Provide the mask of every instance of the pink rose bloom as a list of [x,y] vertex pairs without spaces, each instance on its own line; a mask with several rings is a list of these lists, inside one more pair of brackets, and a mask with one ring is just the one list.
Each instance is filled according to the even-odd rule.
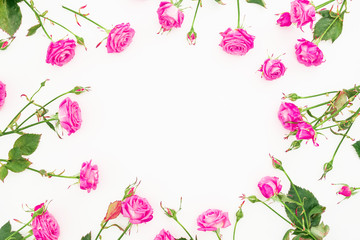
[[161,2],[157,11],[158,16],[160,25],[161,25],[161,29],[165,32],[170,30],[173,28],[180,28],[183,22],[184,18],[184,13],[175,6],[170,2]]
[[279,109],[278,113],[278,117],[280,121],[284,128],[289,130],[292,131],[296,130],[298,128],[298,124],[303,121],[300,111],[296,105],[292,103],[282,102]]
[[277,21],[277,24],[281,25],[279,26],[282,27],[287,27],[291,25],[292,24],[291,19],[290,13],[289,12],[285,12],[283,13],[282,13]]
[[227,212],[223,212],[220,210],[214,209],[210,209],[200,215],[197,219],[197,225],[199,226],[198,230],[201,231],[215,231],[220,228],[225,228],[231,225]]
[[63,100],[60,104],[58,113],[58,117],[60,122],[60,125],[67,131],[69,136],[73,133],[80,129],[82,121],[81,112],[81,110],[77,102],[72,102],[70,98],[68,96],[67,98]]
[[286,69],[284,65],[281,61],[280,59],[267,59],[261,67],[259,71],[262,72],[262,77],[263,75],[266,80],[274,80],[279,78],[285,74]]
[[154,240],[176,240],[170,233],[169,231],[165,231],[163,228],[160,233],[157,235],[156,236]]
[[266,176],[265,178],[264,176],[258,184],[258,186],[262,194],[265,198],[270,198],[274,196],[279,194],[282,188],[282,186],[280,183],[280,182],[279,178],[275,177]]
[[[56,240],[59,238],[60,232],[60,228],[58,223],[54,217],[47,211],[46,211],[41,215],[39,215],[35,217],[32,221],[32,228],[33,234],[36,240]],[[42,203],[34,208],[34,211],[36,211],[41,208],[42,208],[44,204]]]
[[315,132],[313,128],[313,126],[306,122],[302,122],[298,124],[298,130],[296,136],[297,140],[307,140],[312,139],[314,144],[314,145],[318,145],[315,142]]
[[345,186],[342,187],[338,193],[338,194],[342,195],[346,197],[350,197],[352,193],[350,188],[349,187],[345,185]]
[[135,33],[135,29],[131,28],[129,23],[126,24],[122,23],[117,25],[110,31],[110,32],[107,39],[107,45],[106,45],[108,54],[109,53],[117,53],[121,52],[127,48],[130,44],[131,43]]
[[70,39],[66,39],[64,40],[60,40],[56,42],[51,42],[47,50],[46,63],[49,63],[53,65],[62,66],[67,63],[74,57],[75,53],[76,42],[74,40]]
[[295,53],[298,61],[306,66],[312,66],[310,65],[316,66],[320,65],[323,61],[323,54],[319,47],[315,44],[305,39],[298,39],[299,43],[295,45],[295,49],[296,49]]
[[233,29],[229,28],[224,32],[219,33],[223,38],[220,44],[224,51],[230,54],[234,55],[238,55],[242,56],[246,54],[248,51],[254,47],[254,44],[255,36],[249,34],[243,29],[237,29],[231,30]]
[[91,165],[91,160],[88,162],[84,162],[82,165],[80,172],[80,189],[85,190],[87,190],[88,194],[91,190],[91,189],[96,190],[98,182],[99,176],[98,170],[98,166],[96,165]]
[[0,80],[0,108],[4,105],[6,96],[7,96],[6,89],[6,85],[2,82]]
[[142,198],[136,195],[132,195],[134,196],[129,197],[124,200],[122,204],[121,213],[124,217],[128,217],[129,218],[129,222],[133,224],[139,224],[148,222],[152,220],[153,218],[153,209],[145,198]]
[[291,22],[297,24],[297,27],[301,27],[299,28],[302,29],[302,26],[307,25],[305,24],[310,23],[310,28],[312,29],[313,22],[316,20],[315,13],[316,15],[315,7],[307,0],[294,0],[296,1],[291,2],[291,8],[290,12],[291,18]]

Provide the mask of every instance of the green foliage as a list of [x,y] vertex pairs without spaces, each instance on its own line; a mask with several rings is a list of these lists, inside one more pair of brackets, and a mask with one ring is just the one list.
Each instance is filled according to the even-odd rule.
[[14,144],[14,148],[16,147],[20,148],[22,155],[31,155],[37,148],[40,141],[40,139],[41,135],[35,134],[25,134],[18,138]]
[[13,0],[0,0],[0,28],[10,35],[12,37],[19,28],[21,24],[22,17],[20,9],[18,5],[17,6],[17,1]]
[[360,159],[360,141],[357,141],[356,143],[352,145],[357,153]]
[[293,229],[289,229],[285,234],[282,240],[290,240],[290,235],[294,230]]
[[4,181],[4,180],[8,174],[8,170],[5,165],[4,165],[0,167],[0,179],[3,183]]
[[[3,225],[0,229],[0,240],[4,240],[10,236],[10,235],[14,233],[14,232],[11,231],[11,226],[10,222],[7,222],[7,223]],[[25,239],[20,235],[22,234],[16,233],[11,237],[11,240],[20,240]]]
[[22,158],[14,160],[9,160],[7,164],[5,166],[11,171],[17,173],[21,172],[27,169],[32,163],[26,159],[25,158]]
[[20,149],[19,147],[15,147],[11,149],[8,154],[9,160],[14,160],[22,158],[22,154]]
[[331,12],[328,10],[322,10],[324,11],[320,11],[320,13],[322,17],[315,25],[314,30],[314,38],[318,38],[322,36],[322,40],[332,40],[333,43],[340,35],[342,31],[343,27],[343,22],[345,11],[338,15],[338,14]]
[[37,30],[41,27],[41,24],[36,24],[38,25],[35,25],[28,29],[28,32],[26,36],[31,36],[35,34]]
[[89,232],[89,233],[81,238],[81,240],[91,240],[91,232]]
[[249,3],[252,3],[257,4],[263,7],[265,7],[265,2],[262,0],[245,0]]

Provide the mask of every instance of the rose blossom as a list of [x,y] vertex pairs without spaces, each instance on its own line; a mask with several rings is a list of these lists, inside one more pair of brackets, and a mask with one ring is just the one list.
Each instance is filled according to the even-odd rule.
[[296,130],[298,127],[298,123],[303,121],[300,111],[296,105],[292,103],[282,102],[279,109],[278,113],[278,117],[280,121],[284,128],[289,130],[292,131]]
[[139,224],[148,222],[152,220],[153,218],[153,209],[145,198],[142,198],[136,195],[132,195],[134,196],[129,197],[124,200],[122,204],[121,213],[124,217],[128,217],[129,218],[129,222],[133,224]]
[[[32,228],[33,234],[36,240],[56,240],[59,238],[60,232],[60,228],[58,223],[54,217],[46,210],[46,211],[42,213],[42,214],[35,217],[32,221]],[[34,212],[44,207],[43,203],[34,208]]]
[[183,22],[184,18],[184,13],[175,6],[170,2],[166,2],[164,1],[162,2],[161,2],[157,11],[159,22],[161,26],[161,28],[164,32],[167,31],[171,30],[173,28],[180,28]]
[[279,194],[282,188],[282,186],[280,183],[280,182],[279,178],[275,177],[265,176],[267,177],[263,177],[258,184],[258,186],[262,194],[265,198],[270,198],[274,196]]
[[315,13],[316,15],[315,7],[307,0],[296,0],[292,2],[291,3],[291,8],[290,12],[291,18],[291,22],[297,24],[297,27],[300,27],[302,30],[302,26],[307,25],[305,24],[310,23],[310,28],[312,29],[313,22],[316,20]]
[[283,63],[282,63],[280,59],[269,59],[271,58],[267,59],[261,67],[259,71],[262,72],[262,77],[263,75],[266,80],[274,80],[279,78],[285,74],[286,69]]
[[80,129],[82,121],[81,112],[81,110],[77,102],[72,102],[70,98],[68,96],[67,98],[63,100],[60,104],[58,114],[58,119],[59,117],[60,125],[68,132],[68,136]]
[[319,47],[315,44],[305,39],[298,39],[299,43],[295,45],[295,49],[296,49],[295,53],[298,61],[306,66],[310,66],[312,65],[316,66],[320,65],[323,61],[323,54]]
[[170,233],[169,231],[165,231],[163,228],[158,235],[157,234],[154,240],[176,240]]
[[307,140],[312,139],[314,144],[314,145],[318,145],[315,142],[315,131],[312,126],[312,125],[306,122],[302,122],[298,124],[298,130],[296,136],[297,140]]
[[198,230],[201,231],[215,231],[220,228],[225,228],[231,225],[231,224],[229,220],[228,213],[217,209],[210,209],[198,216],[197,221],[197,225],[199,226]]
[[122,23],[117,25],[116,25],[110,32],[107,39],[107,43],[106,47],[108,53],[117,53],[121,52],[127,48],[130,44],[131,43],[135,33],[135,29],[131,28],[129,23],[126,24]]
[[346,185],[342,187],[338,193],[338,194],[342,195],[346,197],[350,197],[352,194],[351,189],[347,186]]
[[6,85],[2,82],[0,80],[0,108],[4,105],[6,96],[7,96],[6,89]]
[[220,45],[223,49],[226,52],[233,55],[245,55],[248,51],[254,47],[254,44],[255,36],[249,34],[243,29],[237,29],[231,30],[233,29],[229,28],[224,32],[219,33],[223,38],[221,41]]
[[67,63],[74,57],[75,53],[76,42],[74,40],[70,39],[63,39],[65,40],[60,40],[56,42],[51,42],[47,50],[46,63],[49,63],[53,65],[62,66]]
[[96,189],[98,182],[99,175],[98,172],[98,166],[96,165],[91,165],[91,160],[88,162],[84,162],[82,165],[80,172],[80,189],[87,190],[88,194],[91,190],[91,189],[96,190]]
[[290,13],[289,12],[285,12],[283,13],[282,13],[277,21],[277,24],[281,25],[279,26],[282,27],[287,27],[291,25],[292,24],[291,19]]

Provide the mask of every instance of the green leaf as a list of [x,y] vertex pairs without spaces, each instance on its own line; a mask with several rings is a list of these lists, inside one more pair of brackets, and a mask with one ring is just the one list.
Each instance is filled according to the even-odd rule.
[[31,155],[37,148],[40,141],[40,139],[41,135],[35,134],[25,134],[18,138],[14,144],[14,147],[18,147],[21,149],[22,155]]
[[265,8],[266,6],[265,7],[265,2],[262,0],[245,0],[249,3],[254,3],[259,5]]
[[[4,240],[10,236],[10,235],[14,233],[15,232],[11,232],[11,225],[9,221],[7,223],[3,225],[0,229],[0,240]],[[20,240],[24,239],[19,233],[15,233],[11,238],[11,240]]]
[[13,36],[20,26],[22,17],[20,9],[15,0],[0,0],[0,28],[3,30],[11,36]]
[[180,239],[176,239],[179,240],[188,240],[185,238],[178,238]]
[[293,229],[289,229],[285,234],[282,240],[290,240],[290,235],[294,230]]
[[22,158],[21,159],[13,160],[9,160],[7,164],[5,166],[11,171],[17,173],[21,172],[27,169],[32,163],[26,159]]
[[322,40],[330,40],[333,42],[339,37],[342,31],[343,27],[343,21],[345,12],[344,12],[339,15],[332,13],[331,14],[328,10],[324,10],[319,13],[323,16],[322,17],[315,25],[314,30],[314,38],[318,38],[322,36]]
[[0,179],[3,183],[4,181],[4,180],[8,174],[8,170],[5,165],[4,165],[0,167]]
[[37,30],[41,27],[41,24],[36,24],[38,25],[35,25],[28,29],[28,32],[26,36],[31,36],[35,34]]
[[[311,226],[315,226],[319,225],[321,218],[321,214],[314,214],[315,211],[312,209],[319,209],[319,207],[323,207],[318,203],[318,201],[313,194],[309,191],[305,189],[295,186],[300,197],[304,203],[304,209],[309,222]],[[285,203],[291,211],[291,212],[287,209],[286,208],[286,213],[290,220],[296,225],[301,228],[302,228],[302,226],[296,219],[293,215],[293,214],[297,216],[297,217],[302,223],[302,218],[305,218],[305,214],[303,212],[303,207],[297,204],[293,203]],[[293,200],[296,201],[300,201],[294,189],[292,185],[288,193],[288,197]],[[312,217],[311,215],[311,211],[313,210]]]
[[21,159],[22,157],[22,153],[20,148],[19,147],[15,147],[11,149],[8,154],[9,158],[9,160],[14,160]]
[[357,153],[360,159],[360,140],[358,141],[354,144],[352,145]]
[[89,232],[89,233],[81,238],[81,240],[91,240],[91,232]]

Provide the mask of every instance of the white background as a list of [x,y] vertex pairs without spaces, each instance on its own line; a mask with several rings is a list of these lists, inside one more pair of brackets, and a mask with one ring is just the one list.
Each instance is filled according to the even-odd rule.
[[[178,217],[193,235],[197,234],[199,239],[216,240],[215,233],[197,232],[196,219],[199,214],[211,207],[228,211],[232,222],[242,194],[255,195],[263,199],[257,187],[258,181],[266,175],[281,177],[284,193],[288,190],[289,184],[284,175],[272,168],[268,153],[280,158],[295,183],[312,191],[322,205],[328,207],[322,219],[331,228],[327,240],[357,240],[358,218],[360,212],[359,195],[338,205],[342,197],[335,195],[339,188],[330,184],[343,182],[360,187],[359,173],[360,161],[352,147],[352,140],[345,140],[335,160],[334,169],[325,181],[319,181],[324,163],[330,160],[340,137],[327,132],[326,137],[319,136],[319,147],[314,147],[311,142],[292,152],[284,153],[292,141],[282,139],[287,132],[278,121],[277,114],[283,93],[296,92],[303,96],[333,90],[348,88],[359,82],[359,39],[360,5],[358,1],[349,2],[350,13],[345,16],[343,33],[335,43],[325,42],[319,43],[327,62],[317,67],[306,67],[298,63],[295,57],[294,48],[298,38],[312,39],[308,24],[303,31],[294,27],[282,28],[276,25],[277,14],[289,10],[291,1],[268,1],[266,9],[241,1],[242,16],[246,15],[245,26],[249,33],[256,36],[255,47],[245,56],[229,56],[218,46],[221,40],[220,32],[236,27],[236,1],[227,1],[224,7],[212,1],[204,1],[195,26],[198,36],[197,46],[188,46],[186,35],[190,28],[196,2],[184,0],[185,18],[182,28],[173,30],[170,34],[156,35],[160,28],[156,12],[159,1],[142,0],[102,1],[35,1],[40,10],[49,10],[48,17],[57,20],[85,38],[88,50],[77,46],[75,59],[63,67],[52,66],[44,62],[49,41],[40,29],[33,37],[25,37],[28,28],[36,24],[35,18],[25,4],[20,3],[23,14],[23,23],[13,44],[0,55],[0,80],[6,83],[8,95],[5,105],[0,111],[0,125],[2,129],[26,102],[20,94],[32,94],[45,79],[52,79],[36,98],[37,102],[43,102],[78,85],[91,86],[91,92],[78,96],[69,96],[81,105],[83,120],[81,130],[69,137],[65,135],[61,140],[46,125],[33,128],[28,132],[43,133],[40,147],[30,158],[33,168],[62,171],[69,175],[78,173],[82,162],[92,159],[99,166],[100,178],[98,189],[89,194],[77,185],[67,188],[74,182],[66,179],[47,179],[29,171],[18,174],[9,173],[4,184],[0,183],[0,225],[13,218],[28,222],[30,215],[21,208],[26,204],[32,207],[46,200],[52,200],[49,209],[61,226],[61,240],[77,240],[90,231],[96,235],[110,202],[121,199],[124,188],[138,177],[142,181],[137,194],[148,199],[154,210],[154,221],[133,228],[131,235],[123,238],[137,240],[153,239],[164,227],[177,238],[187,237],[174,221],[165,216],[159,206],[160,201],[172,208],[178,208],[179,197],[183,197],[183,208]],[[245,216],[238,225],[237,239],[281,239],[289,226],[262,205],[247,202],[244,207]],[[97,50],[95,45],[105,37],[105,33],[81,19],[82,28],[78,27],[72,14],[60,8],[63,4],[75,9],[86,4],[92,18],[108,28],[123,22],[129,22],[136,32],[131,46],[120,54],[107,54],[104,42]],[[287,67],[285,76],[272,82],[264,80],[257,71],[268,55],[283,55],[282,59]],[[5,159],[17,136],[0,137],[0,156]],[[62,29],[47,23],[46,27],[56,40],[67,35]],[[115,229],[104,231],[103,239],[117,239],[121,233]],[[221,231],[225,240],[232,238],[233,225]],[[360,136],[358,121],[349,134],[358,140]],[[296,102],[299,106],[320,103],[323,99],[309,102]],[[49,107],[52,114],[57,111],[59,101]],[[126,220],[120,217],[113,222],[126,226]],[[285,215],[284,209],[276,204],[271,205]],[[16,229],[21,226],[11,221]]]

